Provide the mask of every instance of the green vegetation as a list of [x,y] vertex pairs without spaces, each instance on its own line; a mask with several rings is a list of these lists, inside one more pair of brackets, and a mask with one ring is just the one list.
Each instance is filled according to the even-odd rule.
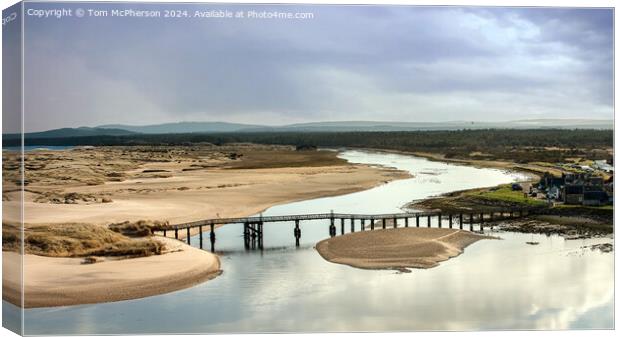
[[[25,228],[23,233],[24,237],[24,253],[53,257],[116,256],[129,256],[134,257],[161,254],[163,244],[148,237],[131,239],[104,226],[88,224],[61,224],[39,225]],[[12,251],[18,251],[21,245],[21,237],[19,224],[3,223],[3,250]]]
[[[249,132],[199,134],[150,134],[37,139],[30,138],[25,140],[26,145],[96,145],[100,146],[113,145],[190,145],[202,142],[217,144],[246,143],[303,146],[365,148],[371,148],[415,152],[442,153],[448,158],[456,158],[490,160],[506,160],[522,163],[539,161],[548,163],[563,162],[577,158],[606,159],[611,156],[609,149],[613,147],[613,130],[591,130],[537,129],[527,130],[505,129],[489,129],[483,130],[431,131],[383,132]],[[7,139],[5,146],[15,146],[19,143]]]
[[474,196],[483,199],[491,201],[497,201],[509,203],[515,206],[545,206],[546,202],[542,200],[524,196],[524,191],[513,191],[510,185],[500,185],[499,187],[481,191],[474,191],[465,193],[465,195]]

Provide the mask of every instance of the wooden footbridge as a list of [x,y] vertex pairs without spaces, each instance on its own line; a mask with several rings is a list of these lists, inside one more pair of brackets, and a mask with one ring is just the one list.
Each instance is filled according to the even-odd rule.
[[312,220],[329,220],[328,234],[332,237],[337,235],[337,224],[339,224],[341,236],[345,234],[345,222],[349,223],[350,232],[355,232],[358,227],[360,231],[414,226],[418,227],[422,226],[431,227],[431,219],[437,219],[436,227],[457,228],[474,232],[477,226],[478,231],[483,232],[485,225],[493,227],[493,222],[506,219],[521,217],[530,213],[527,209],[512,208],[500,211],[482,212],[475,213],[471,212],[447,213],[435,212],[417,212],[382,214],[356,214],[328,213],[293,215],[264,216],[237,218],[222,218],[202,220],[193,222],[169,225],[157,229],[166,237],[168,232],[174,232],[174,238],[179,239],[179,231],[185,230],[187,243],[191,244],[191,228],[198,228],[199,234],[200,248],[203,248],[203,227],[209,227],[210,231],[209,235],[211,251],[214,251],[216,237],[214,228],[219,225],[238,223],[243,225],[243,232],[244,242],[247,249],[254,248],[263,249],[263,226],[268,223],[285,222],[294,222],[293,235],[297,247],[300,243],[301,233],[300,222]]

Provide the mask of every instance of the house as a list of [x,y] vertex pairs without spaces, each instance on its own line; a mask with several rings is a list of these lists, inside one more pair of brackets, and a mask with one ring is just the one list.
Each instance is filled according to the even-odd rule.
[[559,200],[561,195],[560,191],[561,192],[559,187],[555,186],[552,186],[548,188],[547,193],[547,199],[555,200]]
[[582,184],[574,184],[572,185],[568,185],[564,186],[562,196],[563,194],[563,200],[565,204],[571,204],[575,205],[582,204],[584,196],[584,188]]
[[583,200],[582,204],[588,206],[598,206],[603,205],[608,203],[608,196],[606,192],[602,191],[586,191],[583,195]]

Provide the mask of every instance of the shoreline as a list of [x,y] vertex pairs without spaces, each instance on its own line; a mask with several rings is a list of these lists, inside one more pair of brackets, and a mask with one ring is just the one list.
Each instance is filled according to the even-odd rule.
[[[121,181],[109,181],[99,185],[69,184],[62,188],[61,193],[108,196],[113,202],[86,202],[70,203],[36,202],[41,193],[25,192],[25,227],[39,224],[86,223],[104,226],[115,222],[164,219],[173,223],[177,223],[212,217],[239,217],[252,215],[274,206],[293,202],[348,194],[370,189],[392,181],[412,177],[408,172],[384,166],[347,163],[328,166],[302,166],[258,168],[212,168],[197,170],[187,170],[187,163],[178,164],[174,162],[146,163],[123,173],[129,177]],[[25,299],[25,308],[52,307],[126,300],[158,295],[187,288],[214,278],[222,272],[218,255],[185,244],[186,231],[179,231],[179,240],[154,234],[155,239],[164,241],[172,252],[146,257],[122,259],[104,258],[102,263],[82,264],[83,258],[46,257],[28,254],[23,256]],[[19,281],[9,271],[19,269],[21,258],[17,253],[5,251],[3,257],[3,269],[4,299],[19,306]],[[143,177],[145,171],[170,171],[169,177]],[[62,185],[42,185],[29,186],[27,190],[44,192]],[[18,199],[4,201],[5,206],[17,205]],[[5,212],[3,221],[10,221],[12,214]],[[197,227],[190,235],[198,234]]]
[[[28,254],[24,255],[24,309],[101,303],[135,299],[164,294],[188,288],[217,277],[221,273],[219,256],[184,244],[173,239],[157,238],[165,242],[169,251],[164,254],[146,257],[122,259],[113,259],[91,264],[82,264],[83,258],[60,258],[46,257]],[[19,307],[21,306],[19,293],[21,289],[17,275],[8,272],[19,268],[20,257],[18,253],[3,251],[3,299]]]
[[442,262],[461,255],[466,247],[480,240],[491,239],[495,238],[457,229],[437,228],[424,228],[411,227],[396,229],[356,232],[323,240],[316,244],[315,248],[324,259],[332,263],[347,265],[355,268],[372,270],[383,269],[396,269],[405,272],[409,272],[408,268],[426,269],[436,267]]

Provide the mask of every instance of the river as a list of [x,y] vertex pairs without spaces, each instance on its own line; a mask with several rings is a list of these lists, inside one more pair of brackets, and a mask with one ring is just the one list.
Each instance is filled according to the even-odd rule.
[[[188,289],[141,299],[110,303],[53,308],[29,309],[25,311],[25,334],[104,334],[171,333],[379,331],[530,329],[613,329],[613,254],[581,248],[595,243],[614,242],[611,238],[568,240],[555,236],[486,231],[503,240],[482,240],[468,247],[461,256],[444,262],[435,268],[402,273],[391,270],[361,270],[324,261],[313,248],[315,242],[328,237],[328,223],[324,221],[301,222],[301,247],[294,247],[293,223],[274,223],[264,225],[264,251],[245,251],[241,225],[227,225],[217,229],[216,250],[221,257],[223,274],[215,279]],[[373,189],[346,195],[292,203],[270,208],[263,215],[301,213],[375,213],[398,212],[408,202],[451,191],[513,182],[526,177],[516,173],[448,164],[404,155],[355,151],[344,151],[341,156],[352,162],[382,165],[410,171],[415,177],[385,184]],[[15,307],[3,301],[3,310],[16,311]],[[539,241],[539,245],[526,245],[526,241]]]

